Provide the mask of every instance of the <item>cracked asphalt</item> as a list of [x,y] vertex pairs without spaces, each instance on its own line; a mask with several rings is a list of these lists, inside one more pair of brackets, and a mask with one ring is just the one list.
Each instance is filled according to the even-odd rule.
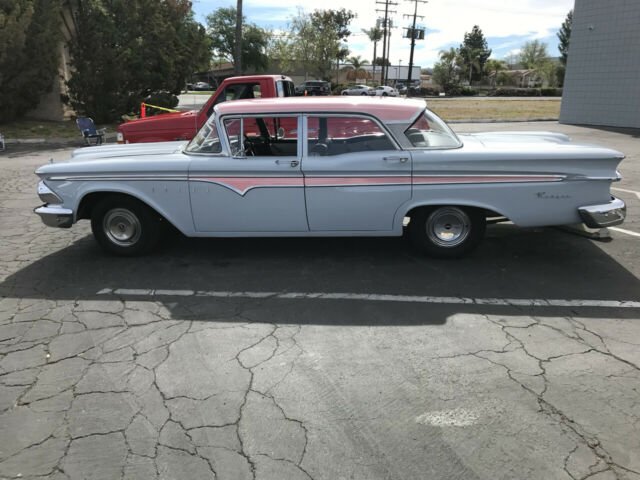
[[[35,166],[69,156],[70,150],[29,150],[25,148],[0,155],[0,478],[95,479],[448,479],[640,479],[640,309],[588,305],[568,307],[337,299],[233,296],[233,292],[334,292],[474,298],[640,300],[639,237],[612,230],[610,242],[599,242],[554,229],[518,229],[508,224],[490,226],[485,243],[469,257],[450,262],[420,257],[401,239],[186,239],[170,231],[155,255],[128,260],[104,255],[94,243],[86,220],[68,230],[47,229],[31,211],[37,204]],[[628,202],[629,218],[623,229],[640,233],[640,142],[638,133],[538,123],[534,124],[455,125],[457,130],[546,129],[617,148],[627,154],[616,194]],[[225,296],[181,295],[185,290],[231,292]],[[160,289],[172,291],[160,297],[144,293]],[[116,289],[140,289],[124,296]]]

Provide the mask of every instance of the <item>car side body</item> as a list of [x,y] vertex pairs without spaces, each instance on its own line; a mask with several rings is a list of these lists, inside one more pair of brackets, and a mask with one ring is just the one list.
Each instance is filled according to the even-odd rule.
[[[35,172],[41,179],[38,190],[45,204],[35,210],[47,225],[69,227],[82,218],[93,218],[96,206],[108,198],[125,197],[139,203],[189,237],[311,236],[402,236],[406,216],[419,238],[424,233],[416,218],[439,230],[445,254],[448,240],[459,228],[483,232],[486,217],[502,217],[524,227],[583,223],[596,228],[622,223],[625,215],[625,204],[610,195],[610,183],[619,179],[616,169],[624,154],[609,148],[574,142],[564,135],[550,132],[493,132],[456,135],[419,100],[359,97],[295,98],[229,101],[215,106],[215,113],[192,141],[97,147],[75,151],[70,160],[44,165]],[[123,228],[116,217],[114,225],[103,224],[104,228]]]

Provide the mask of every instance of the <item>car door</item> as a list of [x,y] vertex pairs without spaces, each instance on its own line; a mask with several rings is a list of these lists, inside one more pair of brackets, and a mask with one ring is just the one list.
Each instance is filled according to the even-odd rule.
[[304,187],[300,163],[302,147],[296,135],[300,130],[297,116],[287,116],[284,124],[292,126],[287,133],[280,126],[279,119],[267,119],[247,116],[224,118],[216,125],[224,132],[222,136],[226,154],[212,155],[195,155],[191,163],[189,177],[192,211],[196,232],[214,232],[218,234],[251,233],[261,234],[308,231],[305,207]]
[[352,115],[309,115],[305,120],[306,140],[304,146],[302,168],[305,178],[305,193],[310,231],[392,231],[395,214],[399,206],[411,198],[411,158],[408,152],[402,151],[383,126],[372,117]]

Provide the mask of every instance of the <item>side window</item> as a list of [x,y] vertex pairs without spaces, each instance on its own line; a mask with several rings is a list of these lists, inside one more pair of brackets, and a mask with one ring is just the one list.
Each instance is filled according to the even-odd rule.
[[222,152],[222,150],[217,130],[213,118],[210,118],[203,126],[188,144],[185,151],[191,153],[206,153],[217,154]]
[[226,119],[224,124],[233,156],[240,157],[254,156],[259,157],[268,157],[297,156],[298,149],[297,140],[298,136],[297,123],[297,117],[245,117],[239,118]]
[[309,117],[307,125],[308,137],[308,151],[310,156],[331,156],[366,151],[375,151],[396,150],[394,144],[376,122],[370,119],[359,117]]

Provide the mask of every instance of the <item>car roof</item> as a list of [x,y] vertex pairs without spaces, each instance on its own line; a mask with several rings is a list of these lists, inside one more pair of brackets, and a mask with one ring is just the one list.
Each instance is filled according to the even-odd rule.
[[353,97],[343,96],[314,97],[281,97],[257,99],[237,100],[221,103],[216,106],[216,110],[219,115],[239,114],[294,113],[362,113],[372,115],[384,122],[409,122],[416,118],[426,107],[426,101],[419,99],[408,99],[400,98],[357,96]]

